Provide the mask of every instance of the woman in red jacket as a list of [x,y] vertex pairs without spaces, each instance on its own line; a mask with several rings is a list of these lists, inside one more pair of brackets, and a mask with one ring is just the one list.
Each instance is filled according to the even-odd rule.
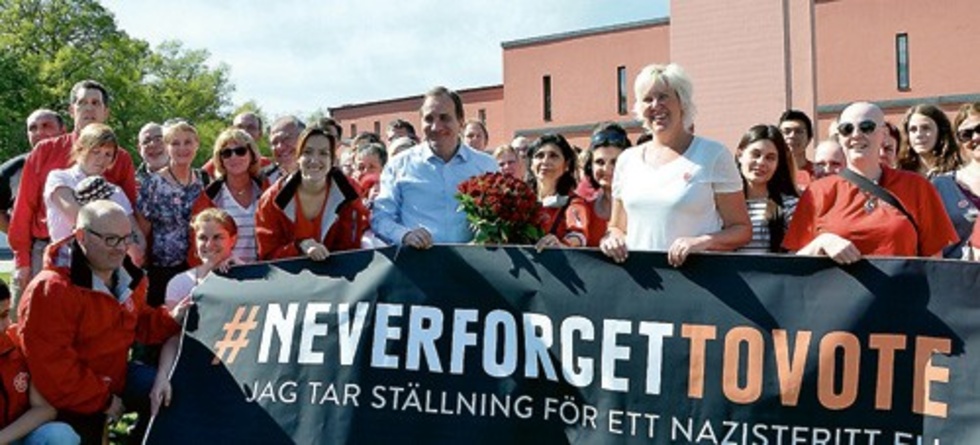
[[256,215],[255,235],[258,246],[259,258],[265,260],[305,256],[317,261],[326,259],[332,251],[350,250],[360,248],[362,235],[368,226],[368,214],[362,203],[357,189],[343,173],[333,167],[333,155],[336,144],[335,138],[321,129],[314,127],[306,130],[301,134],[297,145],[298,171],[279,181],[262,195]]

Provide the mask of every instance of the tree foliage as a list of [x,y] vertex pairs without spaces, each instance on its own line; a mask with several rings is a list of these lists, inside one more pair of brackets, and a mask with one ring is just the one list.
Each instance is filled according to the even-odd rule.
[[107,86],[111,95],[109,123],[127,148],[134,149],[139,128],[145,123],[179,117],[195,123],[201,131],[201,147],[207,151],[216,133],[227,124],[230,96],[234,89],[229,79],[229,67],[223,63],[211,68],[208,63],[210,55],[206,50],[185,48],[179,41],[168,41],[152,49],[147,42],[131,37],[117,27],[114,15],[94,0],[0,0],[0,160],[27,150],[25,119],[34,109],[45,107],[64,113],[68,123],[72,120],[66,114],[71,86],[80,80],[95,79]]

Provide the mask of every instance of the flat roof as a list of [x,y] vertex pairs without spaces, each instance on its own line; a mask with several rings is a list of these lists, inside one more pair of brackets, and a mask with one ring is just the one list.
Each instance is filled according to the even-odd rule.
[[[408,96],[397,98],[388,99],[352,104],[345,104],[334,107],[328,107],[328,111],[332,114],[333,110],[348,109],[373,106],[399,102],[417,100],[421,100],[424,96],[424,94],[420,94],[416,95]],[[454,90],[455,92],[461,96],[487,90],[500,89],[504,88],[502,84],[483,86]]]
[[571,39],[621,31],[670,24],[670,16],[658,18],[631,22],[559,33],[542,36],[514,40],[500,43],[503,49],[507,49]]

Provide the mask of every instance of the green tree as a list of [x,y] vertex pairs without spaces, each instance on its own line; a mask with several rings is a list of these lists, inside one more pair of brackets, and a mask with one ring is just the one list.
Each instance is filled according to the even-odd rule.
[[97,79],[109,89],[111,96],[109,123],[129,149],[135,148],[137,134],[143,123],[180,117],[195,123],[202,129],[202,148],[207,148],[228,119],[227,111],[234,88],[229,79],[229,68],[224,63],[210,69],[207,64],[210,54],[204,50],[187,49],[179,42],[165,42],[154,50],[146,42],[129,36],[118,28],[113,14],[94,0],[0,0],[0,87],[10,87],[14,93],[0,92],[0,155],[5,158],[26,148],[23,121],[33,108],[46,107],[64,112],[67,108],[69,91],[73,84],[84,79]]

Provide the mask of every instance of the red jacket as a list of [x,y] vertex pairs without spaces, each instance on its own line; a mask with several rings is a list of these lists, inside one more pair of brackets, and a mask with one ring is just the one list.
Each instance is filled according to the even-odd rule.
[[[206,209],[217,207],[214,201],[217,197],[226,181],[226,178],[222,177],[209,183],[192,205],[191,212],[190,221],[193,222],[196,215]],[[196,234],[192,227],[189,227],[189,245],[187,260],[189,267],[196,267],[202,263],[196,252]],[[269,181],[263,178],[253,178],[253,180],[260,190],[260,193],[269,188]]]
[[19,307],[20,325],[19,334],[35,386],[56,409],[85,414],[102,412],[107,408],[113,394],[121,394],[125,385],[129,349],[136,339],[145,344],[159,344],[180,332],[180,327],[164,308],[151,308],[145,301],[147,281],[142,272],[127,259],[122,267],[116,271],[118,299],[110,293],[93,287],[104,288],[94,276],[78,244],[70,237],[49,247],[44,270],[34,278],[25,290]]
[[[51,170],[68,168],[71,164],[69,155],[76,138],[76,133],[71,133],[41,141],[30,153],[23,168],[20,186],[15,202],[8,233],[9,243],[15,255],[15,264],[18,268],[30,266],[33,239],[45,239],[49,237],[46,219],[46,210],[42,194],[48,174]],[[106,179],[121,188],[135,208],[137,189],[134,164],[128,152],[120,146],[114,163],[105,173]]]
[[29,392],[30,378],[26,361],[16,342],[16,326],[12,326],[5,332],[0,332],[0,428],[5,428],[17,419],[30,408]]
[[311,237],[318,239],[330,252],[356,249],[361,247],[361,239],[368,226],[368,212],[362,204],[358,190],[343,173],[335,168],[330,171],[328,178],[329,183],[327,200],[323,208],[322,219],[318,235],[305,236],[296,231],[297,208],[294,200],[301,181],[299,171],[279,180],[264,193],[260,199],[257,212],[255,233],[259,258],[265,260],[295,257],[302,255],[295,242]]

